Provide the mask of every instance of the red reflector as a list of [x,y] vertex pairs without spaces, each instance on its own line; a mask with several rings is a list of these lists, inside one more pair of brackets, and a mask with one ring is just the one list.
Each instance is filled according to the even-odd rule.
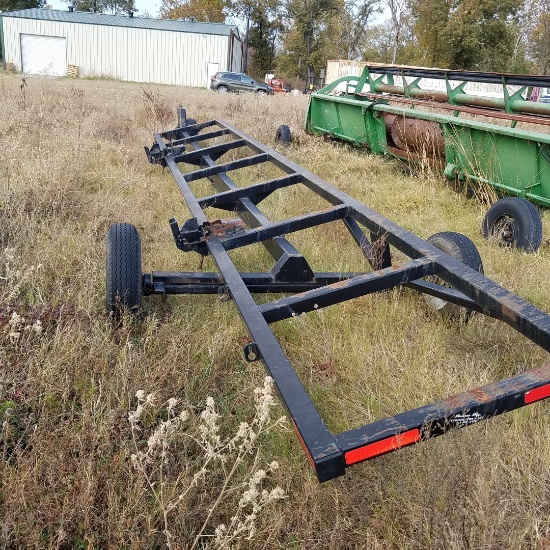
[[536,388],[525,393],[525,403],[528,404],[532,403],[545,398],[550,397],[550,384],[546,384],[546,385]]
[[381,455],[395,450],[402,447],[416,443],[420,440],[420,429],[413,429],[402,433],[359,448],[345,453],[345,460],[347,465],[353,464]]

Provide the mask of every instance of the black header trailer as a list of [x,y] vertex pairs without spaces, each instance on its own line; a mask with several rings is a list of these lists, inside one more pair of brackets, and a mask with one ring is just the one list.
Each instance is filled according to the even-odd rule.
[[[494,383],[340,433],[330,432],[271,329],[272,323],[372,293],[403,285],[438,299],[440,303],[464,307],[506,323],[549,352],[550,348],[550,316],[482,275],[481,259],[473,243],[462,234],[445,232],[423,240],[280,154],[219,119],[196,123],[180,107],[178,128],[155,135],[153,147],[145,148],[150,162],[169,168],[192,215],[182,226],[170,219],[170,225],[177,249],[211,256],[218,272],[141,272],[140,236],[131,224],[113,224],[107,237],[107,310],[116,317],[124,309],[139,309],[143,295],[215,293],[233,300],[251,337],[243,352],[247,361],[261,360],[275,384],[299,440],[320,482],[343,475],[349,466],[544,399],[550,396],[550,364]],[[287,240],[287,234],[337,221],[365,256],[365,271],[356,273],[314,272],[305,257]],[[311,191],[328,203],[325,209],[274,222],[258,207],[264,198],[289,185]],[[273,258],[273,269],[268,272],[238,272],[228,252],[261,242]],[[231,171],[270,162],[285,175],[240,187],[231,178]],[[197,198],[192,190],[193,182],[207,177],[213,187],[213,193]],[[231,220],[209,220],[204,211],[210,207],[226,210],[239,217]],[[288,296],[258,306],[252,293],[282,293]],[[223,154],[236,149],[242,153],[236,160],[221,161]],[[392,257],[392,249],[409,258],[397,264]],[[190,171],[181,172],[179,164]]]

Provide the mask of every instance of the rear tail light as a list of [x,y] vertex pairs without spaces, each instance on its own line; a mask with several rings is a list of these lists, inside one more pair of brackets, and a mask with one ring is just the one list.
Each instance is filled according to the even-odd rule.
[[550,384],[544,385],[529,391],[525,395],[525,403],[528,404],[550,397]]

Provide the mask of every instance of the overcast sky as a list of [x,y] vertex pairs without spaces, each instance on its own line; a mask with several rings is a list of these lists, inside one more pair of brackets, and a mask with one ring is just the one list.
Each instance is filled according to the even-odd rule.
[[[144,15],[146,11],[152,17],[157,17],[160,9],[161,0],[136,0],[136,7],[138,11],[137,14],[140,15]],[[47,4],[51,5],[53,9],[67,10],[68,6],[67,2],[63,2],[60,0],[47,0]]]
[[[138,11],[137,15],[143,16],[147,13],[150,16],[154,18],[158,17],[162,0],[135,0],[135,4]],[[52,6],[53,9],[68,10],[68,3],[61,0],[47,0],[47,4]],[[374,18],[373,23],[379,24],[390,16],[388,10],[385,6],[383,13]],[[241,27],[238,20],[230,19],[229,18],[225,21],[230,24],[235,24]]]

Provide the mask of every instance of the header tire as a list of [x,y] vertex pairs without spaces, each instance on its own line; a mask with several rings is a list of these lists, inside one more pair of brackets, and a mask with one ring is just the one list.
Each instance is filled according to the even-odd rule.
[[502,246],[515,247],[528,253],[532,253],[537,251],[542,241],[542,221],[538,210],[532,203],[524,199],[516,197],[507,197],[497,201],[486,213],[482,226],[482,233],[485,238],[496,238]]

